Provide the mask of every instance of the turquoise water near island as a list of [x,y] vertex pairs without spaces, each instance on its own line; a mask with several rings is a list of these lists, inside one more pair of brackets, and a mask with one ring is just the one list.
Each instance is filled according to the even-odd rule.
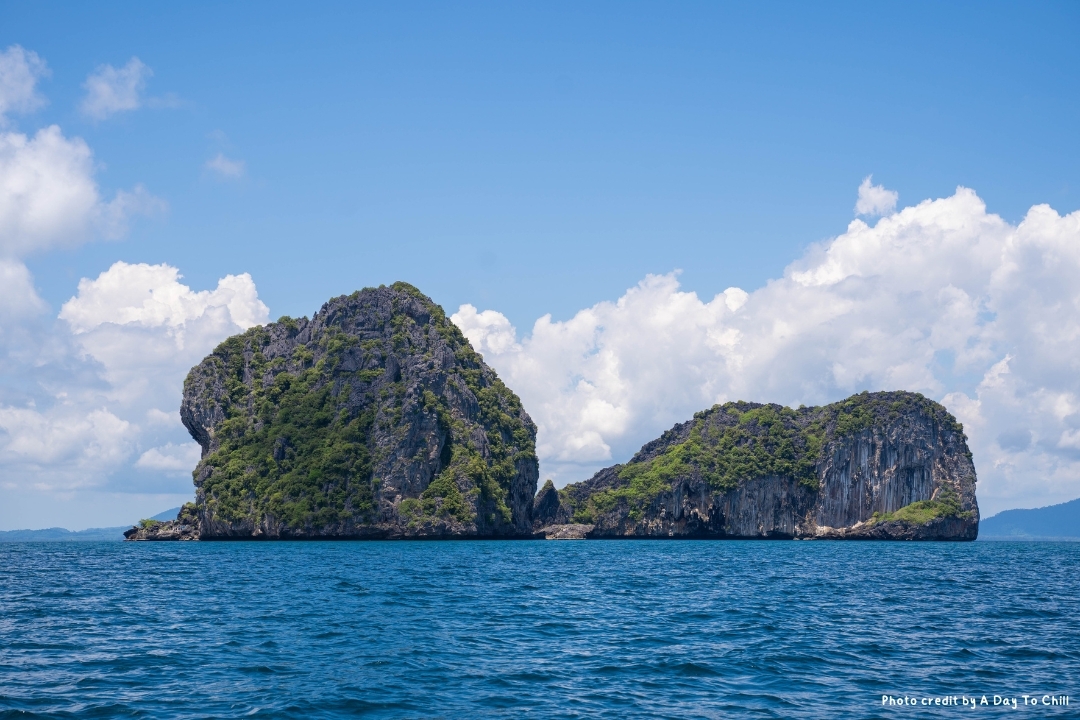
[[[988,696],[978,716],[1001,714],[992,697],[1018,698],[1018,712],[1031,717],[1080,717],[1080,543],[880,543],[733,541],[466,542],[14,543],[0,545],[0,718],[222,717],[328,718],[827,717],[958,717],[975,715],[968,706],[882,706],[882,695],[909,699]],[[1023,706],[1023,695],[1070,695],[1070,706]]]

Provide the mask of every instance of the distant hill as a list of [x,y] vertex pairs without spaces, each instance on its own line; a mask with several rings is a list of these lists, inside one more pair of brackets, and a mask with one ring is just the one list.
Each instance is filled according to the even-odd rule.
[[1065,503],[1036,509],[1021,509],[1007,510],[980,521],[979,540],[995,540],[1010,539],[1015,540],[1059,538],[1080,540],[1080,498]]
[[[93,528],[80,531],[71,531],[61,528],[54,528],[35,530],[22,530],[0,531],[0,542],[43,542],[88,541],[124,541],[123,532],[132,526],[128,526],[101,528]],[[175,520],[181,508],[176,507],[153,516],[151,519],[162,521]]]
[[35,530],[22,530],[0,531],[0,542],[31,542],[54,541],[120,541],[124,539],[123,534],[130,526],[102,528],[95,528],[79,531],[71,531],[61,528],[54,528]]

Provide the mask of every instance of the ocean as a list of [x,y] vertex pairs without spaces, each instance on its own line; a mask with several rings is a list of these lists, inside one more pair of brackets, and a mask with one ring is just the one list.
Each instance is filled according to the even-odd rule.
[[999,716],[1008,705],[1010,717],[1080,717],[1080,543],[921,543],[728,541],[457,541],[453,542],[7,543],[0,545],[0,718],[627,718],[859,718]]

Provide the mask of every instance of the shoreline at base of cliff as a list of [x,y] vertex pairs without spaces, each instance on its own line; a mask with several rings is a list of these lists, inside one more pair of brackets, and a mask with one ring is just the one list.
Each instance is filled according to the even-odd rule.
[[367,541],[466,541],[497,540],[516,541],[539,540],[693,540],[730,541],[749,540],[776,541],[895,541],[970,542],[977,538],[897,521],[883,525],[876,531],[859,532],[859,527],[850,530],[831,530],[811,536],[693,536],[680,535],[658,536],[613,536],[593,535],[594,526],[581,524],[550,525],[542,528],[530,536],[419,536],[400,537],[382,536],[339,536],[278,538],[258,537],[209,538],[202,541],[196,529],[180,525],[174,521],[166,521],[152,527],[135,526],[124,532],[124,539],[130,541],[196,541],[211,542],[332,541],[336,542]]

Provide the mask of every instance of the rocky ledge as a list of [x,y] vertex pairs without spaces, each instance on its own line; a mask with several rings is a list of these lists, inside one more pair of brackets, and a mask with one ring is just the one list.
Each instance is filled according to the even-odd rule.
[[580,540],[587,539],[594,528],[593,525],[569,523],[563,524],[550,525],[539,529],[535,534],[536,539],[559,540]]
[[177,519],[168,521],[144,520],[124,533],[125,540],[144,541],[177,541],[196,540],[200,539],[199,522],[196,506],[191,502],[183,506],[178,515]]
[[584,534],[589,538],[736,538],[910,540],[975,540],[980,516],[975,495],[976,475],[962,426],[940,405],[914,392],[863,393],[831,405],[798,409],[742,402],[715,406],[648,443],[627,463],[602,470],[588,480],[557,490],[548,482],[534,500],[533,517],[536,530],[571,523],[594,526]]

